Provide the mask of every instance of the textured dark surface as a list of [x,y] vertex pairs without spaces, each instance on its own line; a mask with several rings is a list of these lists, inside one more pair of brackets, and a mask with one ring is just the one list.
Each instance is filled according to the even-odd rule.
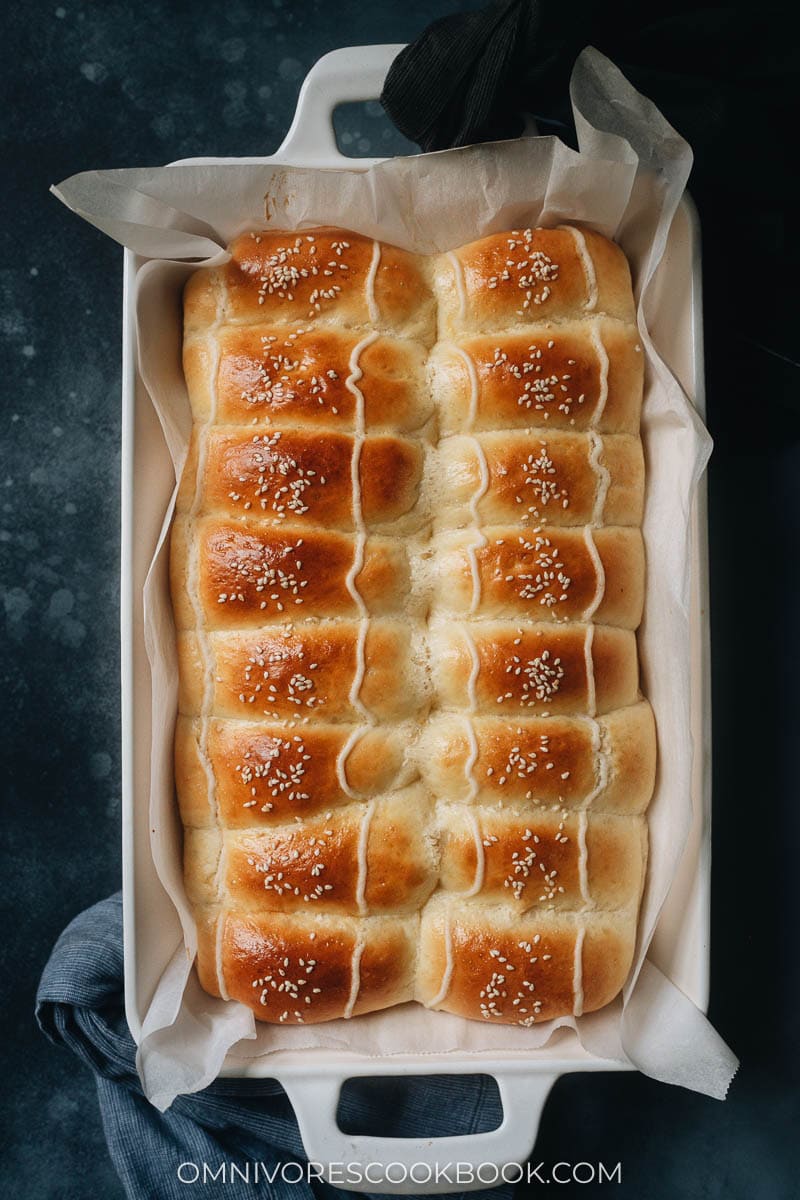
[[[0,234],[2,404],[0,548],[6,643],[2,653],[5,822],[1,947],[4,1026],[3,1179],[25,1200],[113,1200],[122,1193],[107,1159],[91,1076],[36,1033],[32,1013],[34,987],[50,946],[71,915],[119,886],[118,490],[119,484],[119,343],[121,256],[120,249],[47,196],[48,185],[84,168],[154,164],[192,154],[251,155],[273,152],[289,124],[302,77],[317,56],[340,44],[410,40],[429,20],[465,7],[456,2],[234,2],[212,6],[182,3],[34,3],[4,11],[4,217]],[[744,1062],[725,1106],[633,1075],[564,1078],[556,1085],[542,1123],[536,1159],[623,1163],[623,1185],[581,1186],[581,1196],[787,1198],[797,1195],[798,1170],[797,871],[798,824],[796,740],[779,734],[797,726],[799,443],[796,366],[732,336],[718,321],[709,336],[709,413],[718,448],[711,472],[715,714],[715,843],[712,1018]],[[338,126],[346,149],[359,154],[390,152],[401,146],[372,105],[345,113]],[[709,304],[740,281],[716,241],[706,258]],[[757,222],[758,250],[780,251],[786,230],[784,210],[776,207]],[[745,552],[753,560],[753,591],[741,593],[738,572]],[[748,135],[760,133],[757,104],[739,112]],[[749,643],[756,613],[760,640]]]

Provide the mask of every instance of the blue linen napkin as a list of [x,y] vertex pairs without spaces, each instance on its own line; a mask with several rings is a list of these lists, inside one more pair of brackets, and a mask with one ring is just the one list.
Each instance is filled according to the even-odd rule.
[[[136,1047],[125,1020],[123,1000],[122,902],[119,892],[78,915],[61,934],[44,969],[37,992],[36,1019],[50,1042],[69,1048],[95,1075],[101,1114],[110,1155],[130,1200],[185,1200],[195,1182],[204,1198],[232,1200],[305,1200],[312,1197],[339,1200],[351,1195],[317,1179],[294,1180],[307,1162],[291,1105],[277,1081],[220,1079],[200,1093],[180,1097],[162,1114],[144,1098],[135,1065]],[[460,1113],[459,1132],[472,1133],[499,1125],[501,1114],[499,1095],[486,1077],[443,1077],[422,1078],[410,1086],[401,1080],[385,1079],[377,1092],[374,1083],[356,1081],[345,1090],[339,1117],[347,1127],[373,1132],[379,1110],[384,1137],[434,1137],[452,1133],[452,1113]],[[484,1200],[511,1200],[512,1184],[469,1194]]]

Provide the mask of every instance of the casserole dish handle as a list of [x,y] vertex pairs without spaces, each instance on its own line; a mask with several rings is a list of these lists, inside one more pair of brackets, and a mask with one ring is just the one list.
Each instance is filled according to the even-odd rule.
[[275,158],[289,162],[321,161],[327,167],[355,167],[358,161],[341,153],[337,145],[332,119],[335,107],[343,103],[371,100],[379,96],[392,61],[403,48],[404,44],[383,44],[343,48],[331,51],[317,61],[306,76],[300,91],[292,124]]
[[[541,1113],[556,1075],[543,1072],[513,1073],[493,1072],[504,1110],[500,1126],[488,1132],[436,1138],[384,1138],[342,1132],[337,1123],[337,1110],[344,1077],[310,1071],[299,1076],[280,1080],[293,1106],[308,1160],[331,1184],[349,1191],[400,1194],[438,1194],[478,1190],[523,1178],[524,1165],[535,1143]],[[413,1074],[423,1073],[415,1064]]]

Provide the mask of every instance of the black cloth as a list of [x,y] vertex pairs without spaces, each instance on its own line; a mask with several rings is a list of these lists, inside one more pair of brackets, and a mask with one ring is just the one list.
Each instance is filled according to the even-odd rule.
[[527,113],[534,118],[540,133],[555,133],[574,145],[568,77],[581,48],[591,44],[609,57],[637,89],[654,102],[693,149],[696,161],[689,187],[701,213],[705,259],[707,360],[710,386],[725,400],[725,423],[714,435],[737,440],[752,436],[752,393],[740,385],[745,377],[758,381],[761,401],[778,407],[778,435],[784,437],[787,408],[794,410],[791,426],[800,410],[797,368],[800,357],[795,286],[800,264],[789,198],[795,196],[796,81],[800,74],[800,44],[793,31],[792,7],[775,2],[696,5],[686,0],[602,3],[584,0],[495,0],[493,4],[436,20],[395,59],[380,98],[387,113],[404,135],[427,151],[520,135]]

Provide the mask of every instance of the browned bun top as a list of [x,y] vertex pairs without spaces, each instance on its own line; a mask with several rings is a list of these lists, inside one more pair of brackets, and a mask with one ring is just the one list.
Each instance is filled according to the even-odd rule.
[[644,549],[640,529],[613,526],[601,529],[536,526],[523,531],[503,525],[485,530],[481,544],[476,546],[474,530],[439,535],[436,597],[440,612],[456,615],[470,612],[491,617],[560,622],[593,620],[635,630],[641,621],[644,596]]
[[[408,560],[402,543],[395,539],[369,538],[363,550],[353,534],[240,521],[210,517],[197,520],[194,535],[199,544],[197,591],[207,629],[235,629],[321,617],[358,618],[363,605],[376,616],[401,610],[408,594]],[[173,594],[178,628],[191,628],[196,618],[189,592],[191,585],[186,526],[178,517],[172,531]]]
[[[411,998],[416,923],[396,918],[377,918],[364,920],[321,914],[310,921],[297,914],[233,912],[222,916],[220,944],[225,994],[252,1009],[259,1020],[281,1024],[316,1023],[383,1007]],[[216,924],[210,932],[217,937]]]
[[462,247],[439,259],[435,278],[440,307],[440,332],[447,336],[454,333],[485,332],[560,318],[601,313],[630,322],[635,318],[628,263],[620,249],[603,237],[576,227],[561,227],[554,229],[519,229],[493,234]]
[[419,754],[420,770],[434,793],[462,803],[481,803],[534,816],[542,806],[635,814],[645,811],[654,785],[656,750],[655,728],[651,709],[645,701],[638,701],[596,719],[584,716],[522,716],[510,720],[497,717],[473,717],[461,713],[437,714],[424,733]]
[[565,1014],[591,1012],[608,1003],[621,988],[630,968],[635,941],[636,909],[633,905],[619,911],[581,914],[553,911],[534,911],[520,916],[507,907],[487,907],[478,900],[455,902],[436,897],[427,907],[422,918],[417,994],[421,1002],[466,1017],[496,1023],[531,1026]]
[[[354,722],[365,720],[365,712],[378,720],[393,721],[420,715],[427,703],[424,675],[412,658],[410,629],[404,624],[373,621],[364,635],[358,622],[319,622],[288,627],[278,625],[250,631],[212,633],[208,640],[213,663],[213,705],[216,716],[250,721],[267,719],[287,722],[289,728],[313,720]],[[198,715],[203,701],[203,662],[195,633],[178,635],[178,652],[181,686],[178,706],[185,715]],[[363,653],[364,671],[361,677],[358,664]]]
[[437,688],[444,707],[471,710],[473,690],[476,711],[515,721],[519,715],[581,714],[595,710],[601,713],[633,703],[638,697],[638,666],[635,637],[630,631],[572,623],[553,625],[482,622],[471,625],[438,625],[432,633]]
[[187,888],[195,903],[212,904],[223,899],[238,909],[282,911],[332,911],[354,915],[411,913],[418,909],[437,883],[438,857],[426,829],[430,817],[428,796],[416,787],[385,797],[375,797],[369,804],[356,802],[313,818],[272,827],[229,831],[220,836],[217,830],[186,830],[185,869]]
[[184,366],[196,418],[204,420],[213,404],[215,418],[223,424],[256,424],[351,431],[356,423],[356,395],[348,385],[352,359],[358,348],[359,388],[364,398],[365,421],[368,428],[403,432],[421,427],[431,414],[430,399],[423,387],[425,352],[417,342],[381,337],[365,346],[357,329],[256,326],[223,326],[214,338],[205,332],[195,333],[184,342]]
[[599,435],[569,432],[524,430],[449,436],[440,442],[431,470],[436,474],[429,484],[435,502],[434,519],[437,527],[472,527],[476,510],[483,527],[515,524],[517,534],[541,526],[584,526],[600,520],[606,525],[637,526],[641,523],[644,493],[644,465],[640,440],[629,435]]
[[209,302],[205,295],[209,287],[216,289],[217,312],[228,322],[333,323],[346,326],[389,329],[432,342],[435,330],[435,313],[433,300],[418,257],[350,231],[322,228],[296,232],[261,230],[242,235],[230,245],[230,260],[225,266],[195,273],[187,288],[184,301],[190,330],[197,319],[207,320]]
[[[257,433],[232,427],[216,427],[207,434],[203,448],[205,465],[199,512],[304,527],[318,526],[322,517],[330,529],[351,531],[356,527],[358,514],[354,510],[352,468],[354,441],[352,435],[328,432],[280,431]],[[409,514],[416,501],[422,470],[423,452],[418,443],[380,434],[365,440],[359,451],[358,478],[361,491],[360,514],[368,527],[390,524]],[[179,493],[178,510],[186,512],[197,500],[193,489],[185,485]],[[196,461],[198,439],[195,433],[189,450]]]
[[644,821],[632,821],[625,817],[571,812],[556,805],[522,814],[482,807],[470,810],[456,804],[441,813],[442,842],[441,880],[443,888],[484,898],[489,902],[511,905],[520,913],[536,907],[582,912],[588,907],[611,911],[628,905],[641,892],[644,862]]
[[197,718],[179,717],[176,733],[176,772],[182,783],[179,796],[184,824],[189,827],[253,828],[312,818],[351,803],[356,798],[390,791],[408,781],[403,728],[299,723],[292,728],[277,722],[213,720],[206,733],[206,752],[213,773],[215,807],[208,803],[208,781],[200,754],[201,724]]
[[[591,320],[553,322],[520,332],[505,331],[440,342],[431,354],[430,366],[442,433],[520,428],[558,429],[638,435],[642,396],[644,359],[636,327],[600,316]],[[473,380],[476,391],[473,404]]]

